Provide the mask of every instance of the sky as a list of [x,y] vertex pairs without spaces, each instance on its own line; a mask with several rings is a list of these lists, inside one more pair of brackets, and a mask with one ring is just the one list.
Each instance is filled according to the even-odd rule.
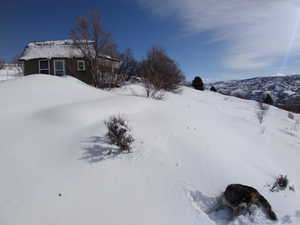
[[206,0],[86,0],[1,0],[0,25],[0,58],[10,59],[22,51],[27,42],[35,40],[57,40],[70,38],[69,31],[75,24],[75,18],[92,10],[98,9],[102,17],[104,29],[112,33],[113,38],[121,51],[127,48],[131,48],[136,58],[141,59],[145,57],[148,49],[155,45],[165,48],[170,57],[177,62],[189,80],[196,76],[201,76],[207,81],[239,79],[258,76],[300,73],[300,2],[295,0]]

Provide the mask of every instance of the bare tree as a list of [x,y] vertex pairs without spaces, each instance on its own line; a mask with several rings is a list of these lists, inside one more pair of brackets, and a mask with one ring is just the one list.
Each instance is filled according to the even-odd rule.
[[141,78],[143,84],[146,91],[146,96],[155,98],[159,92],[164,91],[168,91],[173,92],[177,91],[179,87],[184,81],[184,76],[182,72],[178,66],[166,53],[162,48],[158,47],[152,47],[149,51],[146,59],[141,62],[139,70],[139,75]]
[[[112,57],[117,57],[118,53],[116,44],[112,41],[111,34],[103,30],[101,18],[100,13],[95,11],[87,14],[88,15],[78,17],[76,22],[76,26],[70,31],[73,42],[74,47],[79,50],[87,62],[87,68],[92,78],[93,85],[97,87],[101,87],[103,85],[104,75],[101,68],[104,65],[100,62],[99,58],[104,55],[108,55]],[[113,73],[113,71],[110,72]]]
[[121,74],[124,76],[125,80],[128,80],[133,76],[137,75],[138,66],[138,62],[137,61],[134,57],[131,49],[127,49],[123,52],[125,53],[121,53],[120,58],[121,58],[121,62],[119,70],[120,74]]

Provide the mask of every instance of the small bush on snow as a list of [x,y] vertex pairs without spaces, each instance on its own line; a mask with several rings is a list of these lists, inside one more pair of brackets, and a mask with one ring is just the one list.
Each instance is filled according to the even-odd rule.
[[202,80],[199,76],[197,76],[193,79],[192,83],[192,87],[193,85],[194,89],[203,91],[204,89],[204,84]]
[[[288,187],[289,181],[286,174],[284,177],[283,175],[279,175],[276,179],[270,190],[273,192],[276,191],[284,190]],[[291,187],[290,188],[291,190]]]
[[211,86],[210,91],[215,92],[217,92],[217,89],[213,86]]
[[274,102],[270,94],[266,94],[266,95],[263,100],[264,103],[269,105],[273,105]]
[[127,151],[125,152],[130,152],[132,143],[134,142],[134,139],[130,133],[130,128],[129,128],[126,120],[125,120],[120,116],[111,116],[109,120],[105,122],[105,124],[108,130],[106,136],[111,144],[113,144],[119,147],[122,152]]

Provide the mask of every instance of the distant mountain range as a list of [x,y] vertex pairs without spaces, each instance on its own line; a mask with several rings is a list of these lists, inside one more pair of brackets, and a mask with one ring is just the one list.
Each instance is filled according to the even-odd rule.
[[251,79],[238,80],[224,81],[208,84],[208,87],[213,86],[219,91],[223,93],[237,96],[238,95],[247,98],[247,99],[260,100],[268,93],[272,96],[274,102],[284,104],[295,103],[300,104],[300,75],[289,75],[285,76],[279,76],[261,77],[249,78]]

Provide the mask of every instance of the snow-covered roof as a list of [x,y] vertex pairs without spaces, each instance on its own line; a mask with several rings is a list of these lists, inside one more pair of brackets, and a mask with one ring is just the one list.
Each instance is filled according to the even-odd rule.
[[[36,41],[28,43],[24,51],[19,59],[22,60],[28,60],[42,58],[69,58],[74,57],[78,58],[83,57],[83,56],[80,50],[73,46],[73,40],[57,40],[53,41]],[[112,59],[110,56],[102,55],[102,57],[109,58],[107,59]],[[92,40],[88,42],[92,43]]]

